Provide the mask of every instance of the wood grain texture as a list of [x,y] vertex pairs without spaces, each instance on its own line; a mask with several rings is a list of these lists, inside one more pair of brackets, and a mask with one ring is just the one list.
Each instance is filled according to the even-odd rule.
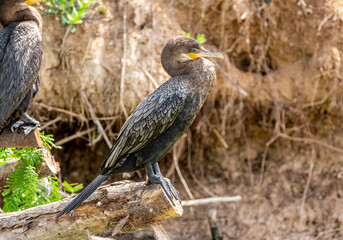
[[20,148],[43,148],[43,146],[41,138],[39,134],[39,130],[37,129],[36,128],[33,132],[32,130],[28,135],[26,135],[22,132],[19,133],[13,132],[9,129],[5,129],[1,135],[0,133],[0,148],[7,148],[11,147]]

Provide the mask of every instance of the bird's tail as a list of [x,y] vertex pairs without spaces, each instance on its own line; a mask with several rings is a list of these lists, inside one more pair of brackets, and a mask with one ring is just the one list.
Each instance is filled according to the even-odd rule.
[[68,213],[72,210],[76,208],[81,205],[81,203],[85,200],[99,187],[101,183],[105,181],[108,175],[104,175],[100,174],[79,194],[58,214],[56,218],[58,218],[63,215]]

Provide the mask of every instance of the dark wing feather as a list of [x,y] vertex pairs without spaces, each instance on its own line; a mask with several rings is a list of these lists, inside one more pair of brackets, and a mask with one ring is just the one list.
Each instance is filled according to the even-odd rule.
[[9,36],[9,32],[4,28],[0,29],[0,63],[2,62],[5,50],[6,45],[8,41]]
[[38,76],[43,50],[43,44],[37,25],[27,22],[16,23],[11,24],[2,30],[8,31],[9,35],[5,48],[2,48],[3,53],[3,57],[0,63],[0,119],[6,121],[11,115],[16,108],[17,108],[33,85]]
[[115,166],[117,160],[126,155],[137,151],[141,149],[158,136],[167,130],[173,123],[179,114],[183,107],[187,96],[187,90],[186,83],[177,78],[172,78],[163,84],[150,95],[141,102],[131,114],[122,127],[117,139],[102,167],[102,171]]
[[[6,49],[6,45],[8,41],[9,37],[9,31],[7,31],[8,30],[4,28],[0,29],[0,66],[3,60],[4,54]],[[4,119],[4,117],[0,115],[0,131],[1,133],[1,128],[4,126],[7,119]],[[1,81],[0,83],[0,95],[2,91],[3,92],[5,93],[5,88],[4,90],[1,86]],[[1,103],[0,105],[0,109],[3,107]]]

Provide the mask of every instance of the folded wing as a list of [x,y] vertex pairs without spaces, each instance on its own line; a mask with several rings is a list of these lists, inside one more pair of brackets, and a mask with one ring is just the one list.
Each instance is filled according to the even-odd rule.
[[0,40],[0,120],[6,121],[20,104],[28,92],[32,87],[38,75],[43,51],[43,45],[40,34],[37,27],[34,27],[27,23],[19,23],[15,22],[0,31],[6,32]]
[[187,94],[187,88],[182,84],[186,84],[176,80],[174,81],[170,81],[160,86],[157,90],[142,101],[132,113],[124,124],[119,134],[117,139],[102,167],[102,172],[116,165],[116,161],[120,158],[128,154],[138,151],[164,132],[171,126],[184,106]]

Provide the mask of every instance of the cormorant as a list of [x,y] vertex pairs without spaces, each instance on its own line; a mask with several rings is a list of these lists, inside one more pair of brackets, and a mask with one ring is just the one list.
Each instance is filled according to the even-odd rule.
[[[29,5],[42,0],[29,0],[25,2],[25,0],[0,0],[0,22],[3,27],[0,31],[0,135],[6,126],[11,126],[13,132],[18,127],[23,128],[26,134],[39,125],[39,122],[31,118],[25,113],[32,99],[36,94],[38,90],[40,82],[38,73],[41,63],[43,51],[43,45],[41,33],[42,31],[42,19],[38,11]],[[20,118],[24,123],[16,123]]]
[[174,144],[187,130],[191,125],[211,90],[216,77],[214,64],[203,57],[210,57],[223,58],[222,53],[215,53],[207,51],[199,42],[191,38],[180,36],[172,39],[167,43],[162,52],[161,57],[162,66],[171,78],[164,83],[140,103],[127,119],[120,131],[118,137],[107,158],[102,165],[101,172],[82,192],[56,216],[59,217],[78,207],[85,199],[89,197],[110,174],[129,172],[144,168],[148,177],[148,182],[160,184],[173,205],[173,194],[180,202],[180,197],[178,192],[172,185],[169,179],[163,177],[159,169],[158,160],[164,157]]

